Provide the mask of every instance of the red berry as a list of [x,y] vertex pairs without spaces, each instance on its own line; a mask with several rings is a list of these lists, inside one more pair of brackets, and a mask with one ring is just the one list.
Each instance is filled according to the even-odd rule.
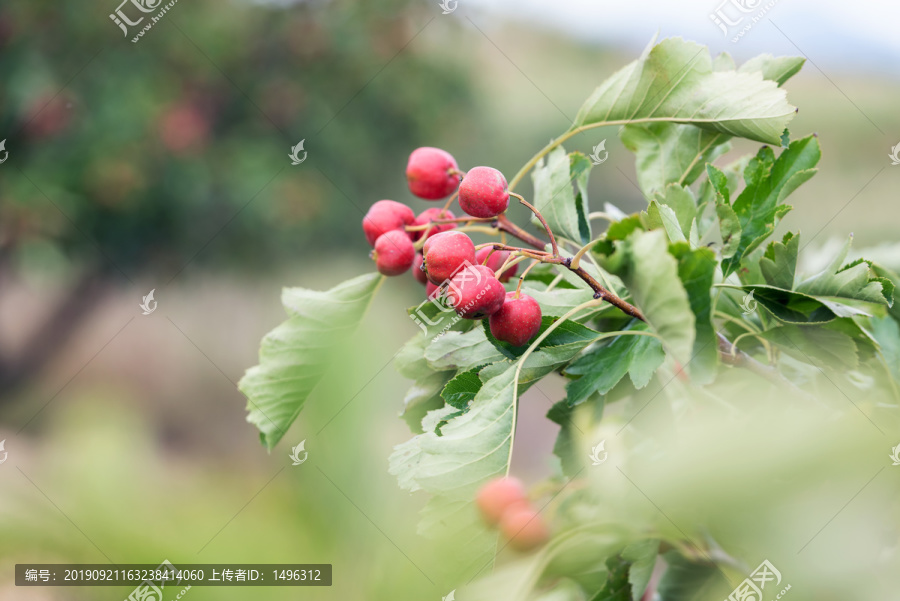
[[[415,220],[413,225],[418,226],[424,225],[430,223],[435,220],[441,220],[454,219],[454,215],[448,210],[442,210],[441,208],[433,207],[422,212]],[[449,223],[447,224],[436,224],[427,230],[427,238],[443,231],[447,231],[455,228],[457,224]],[[426,230],[420,230],[412,232],[414,240],[418,240],[424,235]]]
[[428,237],[422,249],[427,278],[433,283],[440,284],[450,279],[459,268],[467,263],[474,264],[475,260],[475,247],[470,238],[464,233],[450,230]]
[[505,292],[503,286],[494,276],[492,270],[486,266],[472,265],[457,272],[449,282],[447,292],[448,304],[453,307],[460,316],[467,319],[480,319],[497,311],[504,304]]
[[441,288],[438,286],[430,282],[426,282],[426,297],[433,300],[439,297],[441,293]]
[[392,230],[380,236],[376,241],[371,256],[376,262],[376,266],[379,272],[388,276],[400,275],[410,269],[414,262],[416,253],[412,242],[406,232],[402,230]]
[[406,170],[406,174],[410,190],[417,197],[428,200],[437,200],[445,198],[455,191],[459,183],[458,166],[453,156],[441,149],[430,147],[419,147],[411,153]]
[[509,202],[509,195],[507,181],[501,172],[491,167],[475,167],[467,172],[459,187],[459,203],[464,212],[472,216],[482,218],[490,218],[501,214],[507,209]]
[[422,268],[423,262],[423,257],[421,253],[416,253],[412,268],[412,271],[415,279],[427,287],[429,283],[426,276],[424,269]]
[[394,230],[401,230],[408,225],[412,225],[415,220],[415,213],[407,205],[391,200],[380,200],[372,205],[362,221],[363,230],[369,244],[373,246],[378,237],[387,232]]
[[[511,253],[511,251],[494,250],[490,247],[486,247],[476,251],[476,264],[485,264],[495,272],[502,267]],[[519,266],[516,264],[508,268],[501,273],[498,279],[502,282],[506,282],[516,274]],[[484,262],[487,257],[487,263]]]
[[534,298],[520,293],[519,298],[515,298],[515,292],[510,292],[505,295],[505,301],[499,310],[490,316],[489,324],[492,335],[499,340],[507,342],[515,346],[522,346],[528,343],[540,329],[542,316],[540,306]]
[[476,503],[485,521],[492,526],[499,523],[504,512],[516,505],[528,506],[527,497],[524,486],[518,479],[511,477],[500,477],[492,480],[483,485],[477,494]]
[[502,533],[509,541],[510,546],[520,551],[529,551],[545,543],[549,537],[549,531],[543,519],[534,509],[527,507],[513,506],[503,513],[500,523],[500,529]]

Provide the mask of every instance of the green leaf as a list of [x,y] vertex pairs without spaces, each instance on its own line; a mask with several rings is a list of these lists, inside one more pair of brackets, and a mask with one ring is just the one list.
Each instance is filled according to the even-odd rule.
[[741,228],[740,221],[732,207],[728,204],[724,203],[720,203],[716,205],[716,213],[718,220],[722,245],[721,254],[724,259],[733,257],[740,247],[741,241]]
[[[577,289],[567,289],[557,287],[550,291],[540,290],[530,287],[530,273],[529,278],[523,286],[522,293],[530,296],[538,302],[543,316],[560,317],[575,307],[593,299],[593,290],[583,285]],[[575,318],[582,322],[582,313]],[[584,314],[590,315],[591,311],[585,311]]]
[[633,601],[632,588],[629,579],[629,575],[630,563],[619,556],[615,556],[607,559],[606,563],[607,571],[607,580],[602,589],[591,597],[589,601]]
[[433,372],[429,371],[424,372],[423,376],[416,380],[408,390],[404,398],[403,410],[401,416],[413,432],[418,433],[422,432],[421,423],[426,414],[444,406],[444,401],[441,396],[441,392],[453,373],[447,371],[439,372]]
[[630,562],[628,579],[632,589],[632,601],[640,601],[648,585],[655,566],[658,554],[660,541],[655,539],[649,539],[627,546],[621,554],[622,558]]
[[670,184],[689,186],[703,173],[705,166],[729,150],[731,136],[719,132],[706,130],[693,125],[660,122],[648,124],[634,124],[625,126],[619,134],[624,146],[636,154],[636,168],[638,184],[645,196],[650,197]]
[[661,203],[667,205],[673,209],[677,217],[678,223],[682,232],[686,235],[690,232],[693,223],[697,215],[697,202],[691,189],[687,187],[676,184],[669,184],[657,198]]
[[742,64],[738,71],[743,72],[760,72],[764,79],[776,82],[778,86],[782,86],[787,80],[801,70],[804,64],[806,59],[802,57],[775,57],[770,54],[763,54],[755,57]]
[[[579,339],[575,341],[555,346],[542,346],[533,352],[522,367],[519,379],[520,393],[525,391],[532,384],[550,373],[559,369],[569,362],[594,340]],[[504,371],[509,362],[500,361],[487,366],[479,374],[482,380],[493,378]],[[595,337],[601,335],[595,332]]]
[[706,562],[702,563],[695,563],[686,559],[675,550],[666,552],[663,556],[667,564],[667,568],[659,584],[657,591],[660,601],[695,601],[699,599],[726,599],[733,590],[733,586],[721,573],[717,567]]
[[765,80],[759,71],[747,72],[732,70],[714,71],[712,60],[705,46],[678,38],[669,38],[647,48],[639,59],[625,67],[601,84],[580,109],[572,128],[598,123],[651,119],[693,124],[708,130],[779,145],[781,136],[796,109],[786,101],[786,93],[773,82]]
[[[894,271],[882,265],[873,263],[872,268],[873,272],[879,277],[883,278],[890,281],[892,295],[897,286],[900,286],[900,276]],[[900,303],[893,303],[889,308],[888,313],[900,324]]]
[[857,346],[851,337],[844,333],[822,327],[799,326],[791,324],[787,324],[763,332],[763,337],[777,344],[787,354],[800,361],[812,364],[821,367],[838,367],[842,369],[855,369],[859,363]]
[[[842,266],[850,247],[850,239],[824,270],[795,286],[793,290],[786,288],[796,280],[795,271],[799,246],[799,236],[788,233],[781,243],[772,241],[759,261],[759,271],[770,285],[745,285],[740,288],[748,292],[753,292],[754,298],[779,320],[786,323],[805,324],[830,322],[837,317],[849,317],[868,314],[852,304],[866,302],[891,307],[894,287],[892,280],[878,276],[867,261],[860,259]],[[780,283],[781,287],[770,284],[775,282]],[[753,267],[753,263],[747,262],[748,267]]]
[[[594,394],[604,395],[616,385],[626,374],[633,370],[632,378],[637,389],[646,386],[653,374],[663,363],[665,356],[659,340],[650,336],[627,334],[614,337],[611,342],[590,351],[578,358],[565,368],[566,375],[581,376],[567,384],[567,402],[569,406],[575,406]],[[624,331],[648,331],[648,325],[636,320]]]
[[[606,528],[587,526],[568,530],[535,552],[523,555],[506,562],[489,575],[458,591],[460,598],[468,601],[527,600],[535,599],[535,591],[547,583],[570,579],[579,582],[583,589],[585,580],[594,581],[595,576],[605,576],[608,570],[599,562],[614,554],[616,549],[621,549],[627,538],[627,533]],[[584,599],[579,594],[578,599]]]
[[[590,224],[587,219],[588,211],[588,204],[586,192],[587,180],[592,162],[580,153],[573,153],[570,158],[562,146],[558,146],[536,165],[532,173],[534,189],[534,205],[541,213],[555,234],[583,244],[591,240]],[[577,197],[573,188],[573,180],[580,191]],[[541,225],[534,216],[533,221],[539,226]]]
[[[554,444],[553,452],[560,460],[560,465],[565,476],[574,477],[584,468],[584,458],[578,444],[578,440],[583,434],[585,428],[597,423],[601,420],[605,406],[604,397],[596,395],[577,407],[572,407],[564,400],[555,403],[547,413],[547,418],[561,427]],[[589,412],[585,416],[584,411]]]
[[422,420],[429,411],[441,408],[445,404],[440,394],[443,388],[453,375],[453,371],[434,371],[428,363],[424,356],[424,350],[431,341],[421,330],[405,344],[397,354],[394,360],[395,369],[404,377],[415,381],[408,390],[404,398],[401,416],[413,432],[420,433]]
[[592,161],[582,153],[578,152],[571,153],[570,176],[574,181],[576,190],[575,205],[578,215],[578,222],[581,245],[586,244],[593,238],[590,221],[588,218],[589,213],[588,182],[590,171],[593,166]]
[[[815,167],[821,155],[817,139],[813,135],[793,142],[776,160],[772,149],[764,146],[750,162],[744,172],[745,188],[733,202],[732,207],[740,223],[741,237],[739,245],[734,254],[723,262],[723,272],[726,276],[737,269],[742,258],[758,247],[771,235],[780,219],[791,207],[781,204],[789,194],[815,174]],[[721,195],[723,191],[720,181],[716,183],[716,191]]]
[[325,292],[296,288],[285,289],[282,294],[282,303],[289,318],[265,336],[262,341],[258,365],[249,368],[237,386],[248,399],[248,421],[259,427],[261,440],[270,451],[280,440],[299,414],[307,398],[323,375],[335,351],[355,330],[362,319],[374,295],[384,278],[378,272],[351,279]]
[[889,307],[893,304],[893,283],[889,279],[875,276],[871,270],[871,264],[862,259],[841,266],[848,253],[852,240],[852,235],[828,267],[818,274],[807,279],[797,286],[795,290],[820,298],[841,300],[854,300],[878,304]]
[[424,356],[430,366],[436,370],[458,370],[465,371],[481,365],[492,363],[503,359],[504,355],[486,338],[482,328],[477,327],[465,332],[450,331],[430,342],[425,350]]
[[[511,364],[499,375],[485,382],[472,401],[467,412],[452,417],[455,408],[449,407],[430,413],[423,422],[424,433],[396,446],[389,460],[389,471],[398,478],[399,486],[411,492],[421,490],[433,494],[426,506],[420,533],[435,537],[461,536],[466,539],[475,538],[466,548],[471,558],[490,556],[493,550],[490,537],[485,537],[483,528],[479,527],[473,502],[480,485],[507,472],[510,459],[517,391],[515,384],[516,364]],[[443,422],[440,435],[433,431]]]
[[678,219],[673,209],[666,205],[661,205],[657,200],[652,200],[648,208],[647,213],[646,225],[647,229],[664,229],[670,242],[686,241],[686,238],[678,222]]
[[636,230],[643,229],[640,215],[635,214],[627,217],[610,225],[605,234],[605,240],[612,242],[615,241],[624,240]]
[[717,71],[723,71],[732,70],[736,69],[734,60],[729,53],[723,51],[713,58],[713,69]]
[[465,332],[473,326],[471,320],[462,319],[457,314],[454,308],[445,304],[443,296],[435,299],[426,299],[416,306],[407,309],[407,313],[411,320],[420,328],[420,332],[428,339],[434,339],[450,331]]
[[478,368],[460,373],[448,382],[441,393],[441,396],[447,404],[461,410],[468,408],[469,403],[473,400],[483,384],[478,375],[479,369]]
[[633,302],[642,312],[650,326],[650,330],[660,336],[667,351],[684,366],[689,362],[695,338],[695,318],[690,306],[687,294],[679,278],[677,261],[668,253],[668,244],[662,231],[634,232],[621,246],[627,263],[621,276],[632,296]]
[[431,341],[421,330],[405,343],[398,352],[394,359],[394,368],[404,377],[411,380],[415,380],[421,377],[424,372],[428,371],[432,371],[424,356],[425,349]]
[[900,385],[900,324],[890,317],[872,317],[870,321],[872,326],[872,333],[878,343],[886,365],[895,381]]
[[759,263],[762,274],[769,285],[789,290],[794,289],[795,273],[799,250],[799,243],[800,235],[787,232],[781,242],[771,241]]
[[692,377],[697,383],[706,384],[714,379],[718,365],[718,341],[712,318],[712,300],[711,291],[718,264],[714,251],[708,248],[691,249],[687,242],[670,246],[670,253],[678,259],[678,275],[688,295],[690,306],[695,318],[695,337],[691,360],[688,366]]
[[[747,285],[739,287],[733,287],[753,294],[752,301],[756,301],[766,309],[778,320],[786,323],[807,324],[825,323],[835,319],[838,315],[826,304],[811,296],[766,285]],[[727,284],[723,287],[732,287]]]

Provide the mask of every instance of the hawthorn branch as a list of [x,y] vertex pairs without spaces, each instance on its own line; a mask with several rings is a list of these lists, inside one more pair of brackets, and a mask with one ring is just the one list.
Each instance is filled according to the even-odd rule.
[[[647,319],[638,308],[619,297],[607,289],[582,267],[572,267],[572,259],[566,258],[554,257],[545,252],[540,254],[528,250],[495,243],[492,247],[496,250],[506,250],[515,252],[544,263],[556,264],[569,270],[585,282],[594,292],[594,298],[603,300],[616,307],[626,314],[647,323]],[[761,363],[743,351],[737,349],[727,337],[719,333],[718,338],[719,355],[723,363],[737,367],[742,367],[775,383],[787,387],[800,396],[811,400],[811,396],[782,375],[776,368]]]
[[495,227],[499,230],[507,233],[521,240],[531,246],[542,251],[546,247],[546,242],[526,231],[511,221],[505,215],[501,215],[496,218],[496,223]]
[[[639,309],[608,290],[572,259],[558,257],[554,240],[554,255],[542,250],[546,245],[543,241],[529,233],[510,221],[505,215],[500,215],[494,225],[498,230],[506,232],[539,250],[535,251],[499,244],[492,245],[495,250],[505,250],[515,252],[541,262],[559,265],[569,270],[585,282],[594,292],[594,299],[601,299],[618,308],[624,313],[646,323],[646,318]],[[727,337],[718,332],[719,355],[723,363],[748,370],[779,385],[786,387],[805,399],[814,400],[810,395],[798,387],[775,368],[761,363],[743,351],[737,349]],[[520,200],[530,208],[546,227],[546,222],[537,210],[516,195]],[[553,234],[547,226],[548,233]]]

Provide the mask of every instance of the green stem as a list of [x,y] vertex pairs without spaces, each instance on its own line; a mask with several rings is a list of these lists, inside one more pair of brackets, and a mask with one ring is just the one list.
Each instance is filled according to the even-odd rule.
[[607,126],[634,124],[660,121],[661,122],[669,122],[674,121],[670,118],[644,118],[642,119],[631,119],[604,121],[585,125],[571,129],[552,141],[542,149],[524,165],[509,183],[508,188],[511,192],[516,187],[521,180],[537,163],[540,160],[558,146],[572,137],[586,130]]
[[518,299],[520,295],[521,286],[530,270],[542,262],[538,260],[534,260],[523,272],[519,277],[519,279],[515,293],[515,298]]

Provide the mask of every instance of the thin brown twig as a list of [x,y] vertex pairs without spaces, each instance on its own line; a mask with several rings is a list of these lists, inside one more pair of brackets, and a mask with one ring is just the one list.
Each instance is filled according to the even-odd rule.
[[549,237],[552,249],[552,253],[555,258],[559,256],[557,243],[551,229],[543,216],[534,206],[529,203],[520,195],[510,191],[510,195],[515,197],[524,205],[532,211],[532,212],[542,224]]
[[501,232],[505,232],[521,240],[534,248],[542,250],[546,247],[546,242],[528,232],[512,222],[504,215],[500,215],[496,220],[496,226]]

